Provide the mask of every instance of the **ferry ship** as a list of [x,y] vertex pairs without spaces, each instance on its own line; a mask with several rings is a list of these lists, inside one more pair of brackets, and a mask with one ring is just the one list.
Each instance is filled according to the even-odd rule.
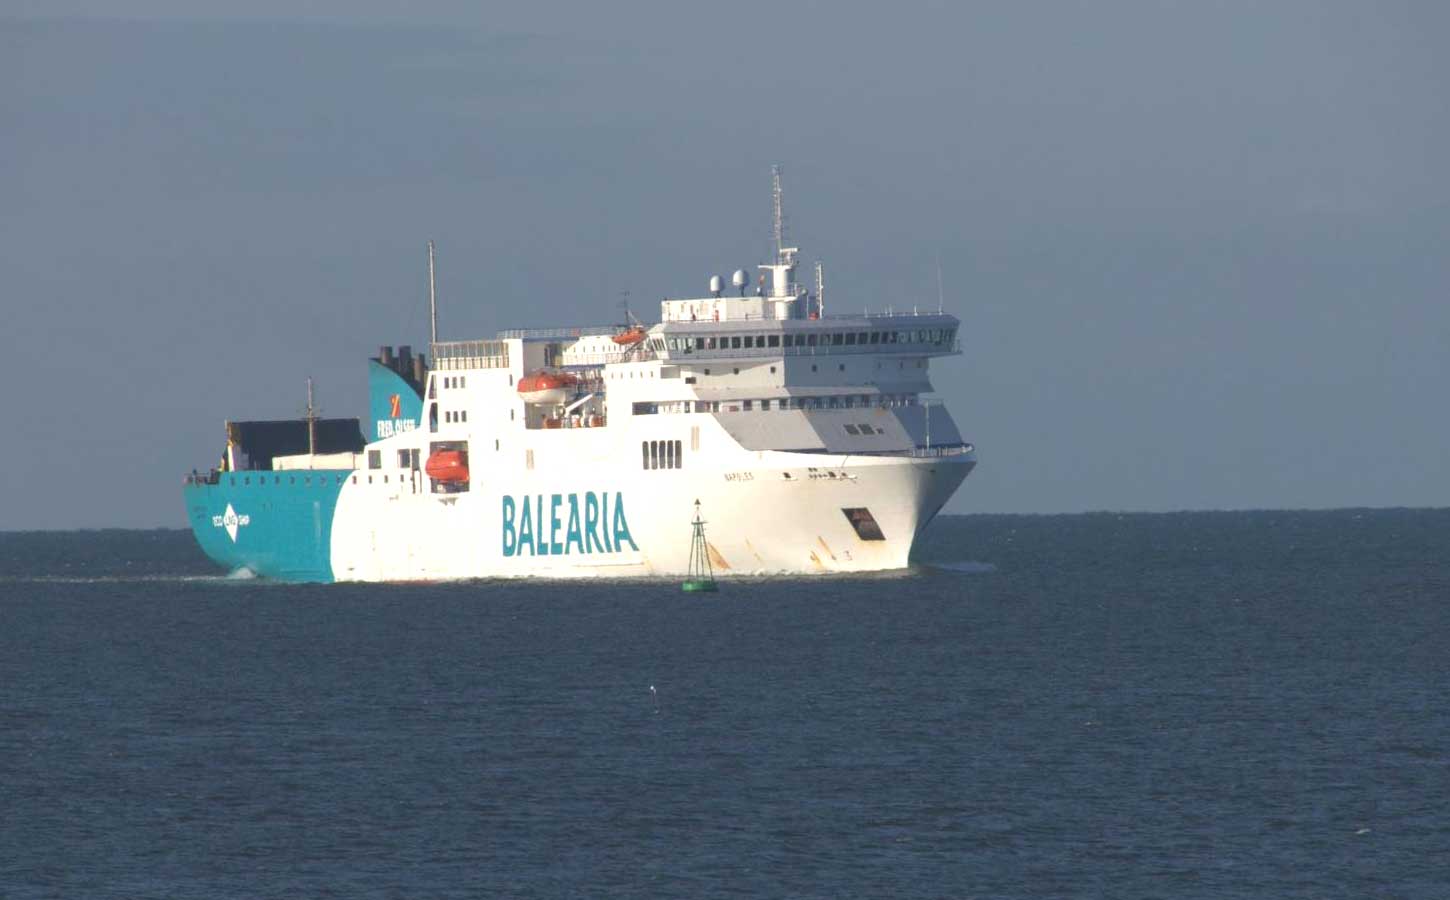
[[930,399],[929,361],[960,353],[958,318],[941,312],[826,313],[822,267],[816,263],[814,292],[796,282],[799,248],[785,246],[779,170],[773,182],[775,256],[755,281],[738,269],[729,288],[712,276],[707,296],[661,301],[658,322],[595,327],[508,330],[491,339],[438,341],[434,322],[429,355],[385,346],[369,363],[370,414],[365,435],[358,419],[319,419],[311,411],[300,421],[226,422],[226,446],[218,466],[184,478],[184,498],[193,532],[204,552],[223,567],[286,581],[422,581],[500,577],[681,576],[688,567],[696,500],[709,523],[707,553],[717,575],[864,572],[906,568],[914,542],[976,465],[976,454],[941,403]]

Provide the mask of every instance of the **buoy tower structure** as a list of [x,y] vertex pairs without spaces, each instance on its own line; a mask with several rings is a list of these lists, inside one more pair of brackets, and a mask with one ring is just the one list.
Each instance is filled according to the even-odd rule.
[[718,590],[708,552],[708,548],[704,532],[705,523],[700,517],[700,501],[695,499],[695,513],[692,525],[693,529],[692,542],[686,578],[682,583],[682,590],[686,592],[714,592]]

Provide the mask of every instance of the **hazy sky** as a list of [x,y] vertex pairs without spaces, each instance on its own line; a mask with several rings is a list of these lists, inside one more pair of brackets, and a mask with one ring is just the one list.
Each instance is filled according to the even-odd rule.
[[622,290],[653,315],[658,297],[702,294],[708,277],[762,262],[769,239],[769,165],[784,165],[790,230],[808,260],[823,259],[835,309],[935,304],[940,254],[948,309],[963,318],[964,355],[933,363],[933,380],[982,460],[948,512],[1450,504],[1450,5],[1438,2],[1091,2],[722,4],[466,3],[290,2],[215,3],[12,0],[0,6],[0,363],[8,431],[0,446],[0,528],[184,526],[180,476],[220,454],[223,419],[298,416],[310,374],[327,415],[366,414],[365,359],[383,343],[426,344],[425,241],[438,242],[442,336],[474,339],[504,327],[610,323]]

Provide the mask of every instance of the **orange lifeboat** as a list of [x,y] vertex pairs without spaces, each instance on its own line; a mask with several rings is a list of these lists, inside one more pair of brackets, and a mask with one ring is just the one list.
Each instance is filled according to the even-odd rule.
[[624,346],[633,346],[643,340],[646,336],[644,328],[640,326],[636,326],[632,328],[617,334],[613,335],[612,340],[617,344]]
[[440,450],[430,455],[426,461],[425,472],[431,478],[438,481],[465,483],[469,481],[469,471],[465,452],[456,450]]
[[520,378],[517,389],[522,399],[528,402],[555,405],[563,403],[568,399],[579,382],[577,377],[568,373],[555,373],[542,370]]

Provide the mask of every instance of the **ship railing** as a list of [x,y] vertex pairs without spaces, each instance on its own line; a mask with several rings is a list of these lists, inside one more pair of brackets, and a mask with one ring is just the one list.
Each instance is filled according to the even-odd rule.
[[502,330],[497,333],[498,339],[529,339],[574,338],[589,336],[613,335],[623,330],[621,326],[613,325],[598,326],[567,327],[557,328],[531,328]]
[[[814,317],[808,320],[833,320],[935,317],[948,317],[953,314],[931,309],[923,310],[918,306],[914,306],[909,310],[896,310],[893,306],[881,311],[864,310],[860,313],[830,313]],[[663,319],[662,324],[716,324],[746,321],[752,322],[789,321],[809,321],[803,317],[793,316],[780,317],[769,311],[763,313],[732,313],[720,318],[711,317],[701,318],[676,317]],[[665,303],[676,299],[692,302],[700,298],[666,298]],[[768,301],[773,301],[781,298],[764,297]],[[712,301],[716,298],[708,298]]]
[[916,458],[933,458],[963,455],[974,452],[974,444],[961,442],[940,445],[926,446],[918,446],[906,452],[906,455]]
[[509,364],[507,344],[500,340],[488,341],[475,340],[469,341],[438,342],[431,345],[434,368],[443,370],[507,368]]
[[631,361],[638,362],[656,360],[658,356],[655,351],[643,348],[630,351],[614,351],[603,353],[564,353],[562,359],[562,365],[566,367],[589,366],[601,366]]
[[673,361],[686,357],[746,358],[757,357],[860,355],[876,353],[883,354],[918,354],[923,353],[935,356],[960,355],[962,351],[960,338],[949,342],[936,342],[848,345],[825,344],[783,347],[718,348],[679,348],[667,350],[665,355]]

